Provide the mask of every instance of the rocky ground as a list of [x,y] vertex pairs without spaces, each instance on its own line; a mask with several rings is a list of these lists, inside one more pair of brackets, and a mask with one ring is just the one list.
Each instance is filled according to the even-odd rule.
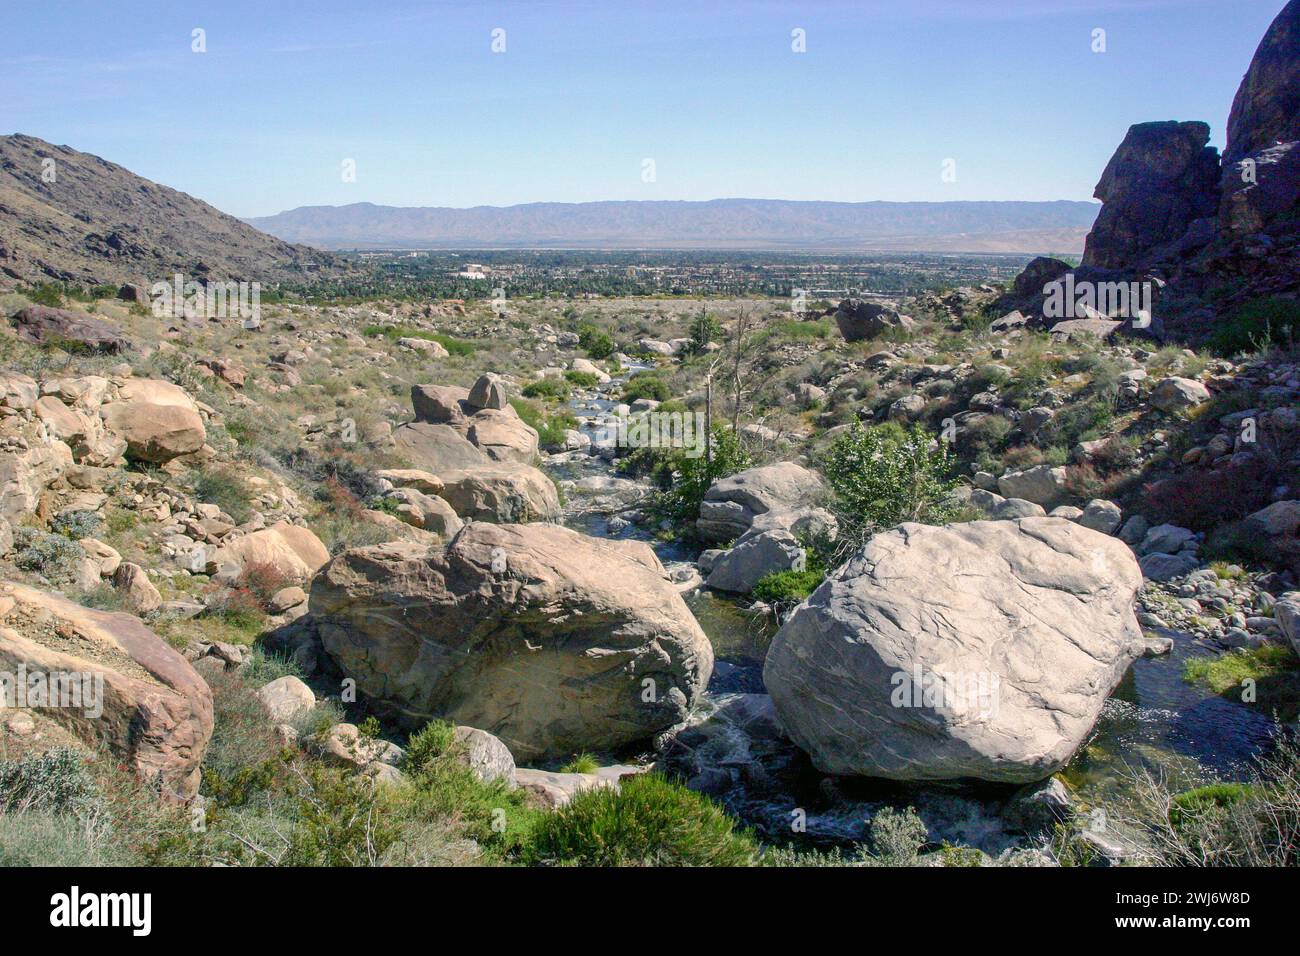
[[[15,704],[0,712],[0,854],[9,862],[288,864],[464,863],[1001,864],[1295,862],[1295,729],[1300,691],[1300,355],[1295,348],[1295,114],[1273,106],[1294,101],[1298,3],[1290,3],[1264,41],[1234,107],[1225,166],[1195,122],[1133,128],[1097,188],[1106,203],[1081,265],[1036,258],[1010,286],[959,287],[890,303],[846,300],[822,312],[795,313],[784,300],[611,299],[267,304],[256,321],[157,316],[134,286],[65,298],[44,288],[0,294],[0,673]],[[1160,284],[1154,315],[1051,315],[1054,284],[1108,279]],[[629,813],[646,827],[598,832]],[[92,681],[48,687],[53,672]],[[1249,159],[1261,179],[1232,176]]]

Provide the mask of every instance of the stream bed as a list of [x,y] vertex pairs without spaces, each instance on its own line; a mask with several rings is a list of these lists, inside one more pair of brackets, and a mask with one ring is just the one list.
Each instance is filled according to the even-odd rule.
[[[650,544],[675,580],[683,581],[683,597],[715,649],[715,671],[699,708],[703,714],[723,714],[736,728],[694,735],[667,758],[670,767],[771,841],[824,846],[847,845],[863,840],[870,817],[882,806],[915,807],[936,841],[967,844],[995,855],[1025,840],[1003,827],[1000,811],[1015,788],[998,785],[907,784],[826,777],[788,741],[778,742],[770,706],[764,713],[763,659],[778,625],[770,614],[747,611],[745,602],[690,584],[698,551],[678,539],[665,540],[647,516],[631,523],[618,516],[635,510],[651,489],[617,475],[613,459],[577,451],[550,456],[544,467],[566,489],[565,524],[590,536],[641,540]],[[1207,774],[1242,779],[1253,756],[1268,746],[1274,724],[1264,706],[1249,706],[1183,680],[1183,668],[1190,658],[1220,653],[1181,631],[1158,631],[1174,641],[1170,654],[1137,660],[1107,702],[1090,738],[1062,773],[1080,803],[1126,817],[1133,806],[1135,775],[1147,772],[1166,779],[1177,790],[1202,782]],[[615,379],[598,392],[584,391],[568,403],[584,434],[599,442],[602,422],[617,412],[616,393],[623,379]]]

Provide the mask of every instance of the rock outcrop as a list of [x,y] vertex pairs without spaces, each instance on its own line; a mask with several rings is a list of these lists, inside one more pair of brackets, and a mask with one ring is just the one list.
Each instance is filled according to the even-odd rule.
[[180,456],[198,451],[206,441],[206,431],[197,406],[193,400],[184,390],[167,381],[129,378],[121,381],[110,401],[101,407],[100,412],[108,429],[126,441],[128,456],[139,461],[161,464]]
[[1090,732],[1104,702],[1144,645],[1132,605],[1142,577],[1131,552],[1120,541],[1059,518],[1027,518],[1014,521],[984,521],[936,527],[909,523],[874,538],[797,609],[773,640],[763,675],[785,729],[824,772],[912,780],[971,778],[1013,782],[1038,781],[1063,766]]
[[12,318],[14,332],[19,338],[31,343],[62,348],[66,350],[82,350],[104,354],[116,354],[128,351],[131,345],[118,329],[99,319],[87,314],[47,306],[33,305],[20,310]]
[[[719,542],[738,538],[750,529],[759,515],[769,516],[764,531],[783,527],[789,530],[801,514],[816,508],[826,494],[825,485],[816,473],[791,461],[751,468],[715,482],[706,493],[696,525],[697,531],[703,540]],[[787,515],[788,521],[778,520]]]
[[[81,682],[80,706],[31,707],[91,745],[104,744],[143,779],[155,782],[165,797],[186,801],[198,793],[199,766],[213,729],[213,701],[208,686],[183,657],[132,615],[91,610],[21,584],[0,584],[0,671],[15,675],[21,666],[28,675],[63,676],[69,689],[68,675],[88,675],[92,683]],[[88,705],[86,689],[97,686],[98,701]]]
[[210,570],[224,580],[235,583],[245,571],[259,567],[271,569],[283,581],[305,584],[329,559],[329,551],[311,530],[284,522],[279,522],[271,527],[244,535],[224,544],[211,555],[207,563]]
[[1145,264],[1155,249],[1179,240],[1194,220],[1216,216],[1218,201],[1219,160],[1216,148],[1208,146],[1210,131],[1206,122],[1147,122],[1133,125],[1103,173],[1093,195],[1104,202],[1095,225],[1087,240],[1082,265],[1108,269],[1135,269]]
[[876,303],[855,299],[846,299],[841,301],[834,315],[838,329],[845,340],[851,342],[871,339],[897,328],[910,328],[914,323],[910,317],[899,313],[896,309]]
[[313,582],[310,604],[325,650],[370,700],[405,726],[418,727],[437,716],[490,732],[503,740],[518,761],[614,748],[643,739],[681,719],[708,682],[714,660],[710,644],[645,543],[601,541],[558,526],[470,524],[443,550],[397,542],[346,551],[335,558]]

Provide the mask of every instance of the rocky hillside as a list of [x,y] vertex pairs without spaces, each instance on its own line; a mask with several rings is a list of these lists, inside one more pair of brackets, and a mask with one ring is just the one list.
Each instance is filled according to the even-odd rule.
[[181,272],[187,279],[273,282],[284,279],[306,280],[348,268],[335,257],[273,238],[193,197],[145,179],[102,158],[25,135],[0,136],[0,283],[64,282],[81,285],[132,283],[145,287]]

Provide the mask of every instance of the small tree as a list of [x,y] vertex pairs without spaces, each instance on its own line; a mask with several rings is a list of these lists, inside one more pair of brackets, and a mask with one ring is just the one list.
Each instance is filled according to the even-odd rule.
[[749,467],[751,459],[734,432],[720,425],[713,428],[711,439],[711,455],[689,455],[682,451],[674,451],[656,470],[656,475],[666,488],[657,495],[654,506],[656,511],[679,524],[698,519],[700,505],[713,482]]
[[955,461],[948,444],[933,438],[919,425],[908,431],[893,422],[867,428],[858,423],[834,441],[823,462],[822,471],[834,491],[843,548],[856,548],[871,534],[907,521],[942,521],[952,516],[940,503],[956,484],[953,476]]

